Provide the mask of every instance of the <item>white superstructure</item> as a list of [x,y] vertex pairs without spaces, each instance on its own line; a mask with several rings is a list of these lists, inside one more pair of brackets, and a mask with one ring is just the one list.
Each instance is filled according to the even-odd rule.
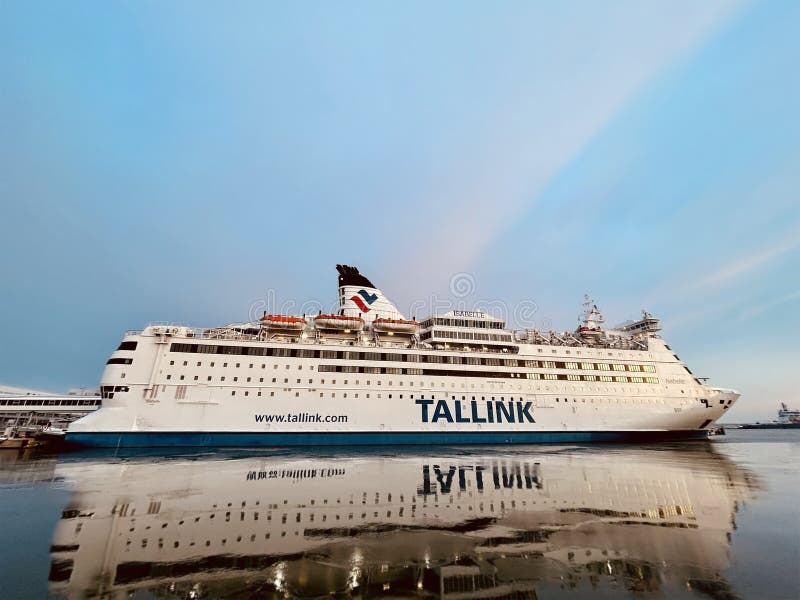
[[582,324],[573,332],[510,331],[503,321],[479,311],[453,311],[418,322],[405,318],[384,294],[354,268],[338,265],[340,312],[313,316],[264,315],[259,321],[210,329],[162,325],[127,333],[107,364],[101,383],[103,408],[71,425],[68,439],[81,444],[105,446],[350,444],[509,443],[703,437],[740,395],[734,391],[703,385],[659,336],[659,321],[647,312],[640,320],[603,331],[600,310],[588,299]]
[[800,410],[789,409],[786,403],[781,403],[781,407],[778,413],[778,418],[777,422],[783,424],[800,424]]

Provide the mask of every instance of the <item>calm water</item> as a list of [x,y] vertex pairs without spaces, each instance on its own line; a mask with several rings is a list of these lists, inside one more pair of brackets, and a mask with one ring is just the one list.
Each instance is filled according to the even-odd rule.
[[800,595],[800,431],[733,431],[711,443],[646,446],[535,446],[508,448],[430,448],[404,451],[240,452],[151,455],[75,454],[44,456],[0,452],[0,520],[4,533],[0,553],[0,598],[230,598],[354,596],[476,598],[714,598],[795,599]]

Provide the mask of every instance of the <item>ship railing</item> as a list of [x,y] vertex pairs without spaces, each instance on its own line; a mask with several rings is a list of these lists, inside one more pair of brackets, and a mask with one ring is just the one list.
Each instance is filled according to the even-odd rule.
[[714,386],[709,386],[709,388],[712,392],[717,393],[734,394],[738,393],[735,389],[718,387]]
[[514,340],[519,343],[526,343],[536,345],[547,345],[563,347],[571,347],[626,350],[648,350],[647,336],[638,337],[613,335],[604,335],[590,342],[581,339],[573,332],[542,331],[530,329],[513,331]]
[[[213,328],[199,328],[171,323],[152,323],[148,326],[180,327],[181,333],[172,337],[205,340],[240,341],[265,341],[283,343],[293,343],[373,347],[408,347],[408,342],[388,342],[384,339],[377,343],[372,336],[358,337],[350,337],[342,339],[317,336],[312,329],[292,335],[281,334],[267,336],[265,331],[260,328],[258,324],[250,323],[235,324]],[[528,329],[511,331],[515,343],[569,347],[621,350],[648,350],[647,336],[604,335],[590,342],[585,341],[572,332],[543,331]],[[473,351],[490,352],[502,352],[502,349],[489,346],[485,350],[481,348]],[[144,330],[129,330],[125,335],[141,335]]]

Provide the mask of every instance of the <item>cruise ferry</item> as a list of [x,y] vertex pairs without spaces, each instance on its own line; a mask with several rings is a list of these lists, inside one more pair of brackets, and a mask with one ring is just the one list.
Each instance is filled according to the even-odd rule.
[[800,410],[790,409],[786,403],[781,403],[781,407],[778,412],[778,416],[777,420],[764,423],[760,422],[744,424],[740,426],[743,429],[800,429]]
[[102,408],[71,424],[66,439],[79,445],[104,447],[448,444],[637,441],[704,438],[740,395],[736,391],[707,385],[694,375],[660,336],[660,321],[645,311],[642,318],[607,330],[599,308],[587,298],[581,323],[575,331],[563,333],[508,329],[504,320],[480,311],[455,310],[419,321],[408,318],[355,267],[338,265],[339,310],[325,315],[263,315],[258,321],[204,329],[160,324],[127,333],[109,359],[101,379]]

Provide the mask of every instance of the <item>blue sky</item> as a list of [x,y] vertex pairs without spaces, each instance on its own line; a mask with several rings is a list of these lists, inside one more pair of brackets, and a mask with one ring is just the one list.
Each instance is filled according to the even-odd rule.
[[449,283],[455,273],[469,273],[475,292],[458,302],[535,302],[534,323],[572,329],[584,292],[590,292],[613,324],[648,308],[663,319],[664,336],[697,373],[744,392],[733,418],[769,418],[781,400],[798,404],[800,309],[800,88],[797,2],[696,2],[315,3],[9,2],[0,4],[0,309],[0,382],[49,389],[95,384],[122,332],[157,320],[204,325],[244,320],[253,305],[275,292],[276,301],[335,300],[335,262],[356,264],[404,309],[422,298],[452,299]]

